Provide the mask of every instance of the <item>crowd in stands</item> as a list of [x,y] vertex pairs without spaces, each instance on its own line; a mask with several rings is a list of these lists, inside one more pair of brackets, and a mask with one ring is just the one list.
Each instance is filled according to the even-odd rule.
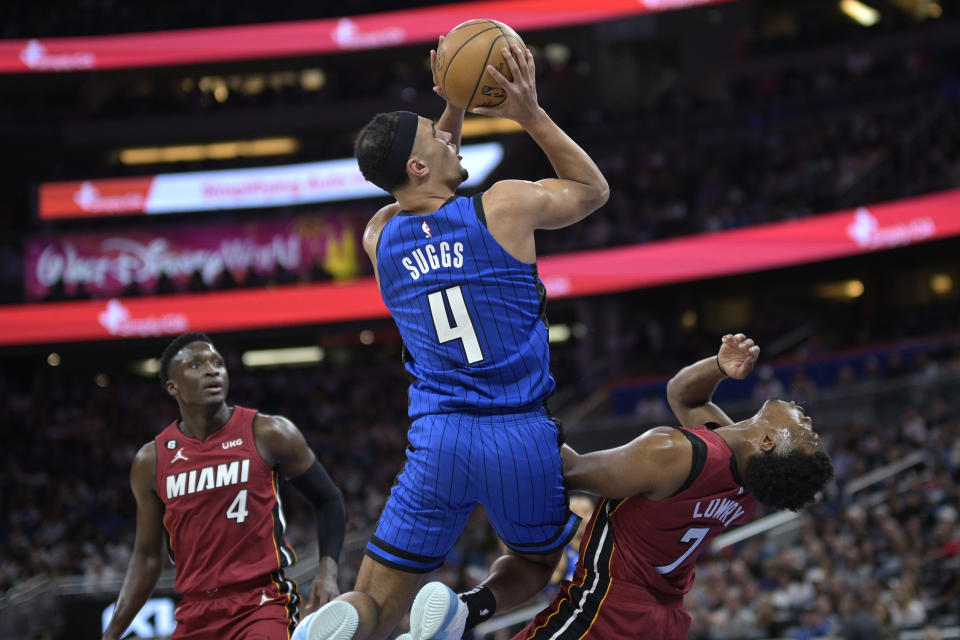
[[[616,112],[585,108],[581,111],[596,120],[580,134],[611,184],[611,198],[603,210],[578,225],[576,233],[544,233],[540,250],[555,252],[633,243],[791,219],[960,186],[960,47],[916,49],[885,56],[853,52],[836,66],[753,77],[749,83],[732,81],[726,92],[712,100],[698,99],[679,86],[639,119],[636,111]],[[538,157],[527,158],[535,168]],[[549,78],[543,94],[549,95]]]
[[[960,354],[950,350],[936,352],[940,360],[914,356],[906,363],[886,355],[875,379],[903,383],[900,395],[886,394],[880,420],[813,415],[837,469],[837,480],[821,503],[806,515],[793,545],[762,536],[705,561],[687,603],[695,617],[694,638],[724,640],[781,636],[807,638],[855,624],[890,630],[958,619],[960,598],[960,408],[957,404]],[[102,389],[62,368],[45,368],[26,375],[5,369],[0,376],[0,391],[8,401],[0,406],[0,418],[8,428],[0,484],[0,590],[8,589],[33,576],[85,575],[86,585],[95,590],[124,574],[134,531],[134,506],[128,484],[129,465],[137,449],[177,416],[174,403],[164,396],[155,379],[120,378]],[[406,441],[406,380],[401,367],[377,363],[264,372],[244,371],[227,347],[232,376],[230,396],[234,402],[285,415],[298,425],[346,495],[349,511],[348,535],[361,537],[370,533],[401,462]],[[440,576],[453,583],[473,581],[494,550],[485,526],[478,526],[460,542]],[[896,461],[918,449],[926,452],[922,465],[847,499],[843,491],[852,479]],[[302,550],[312,545],[311,509],[287,488],[285,492],[291,541]],[[863,393],[864,377],[851,368],[829,390]],[[800,375],[784,386],[784,396],[810,399],[811,391]]]

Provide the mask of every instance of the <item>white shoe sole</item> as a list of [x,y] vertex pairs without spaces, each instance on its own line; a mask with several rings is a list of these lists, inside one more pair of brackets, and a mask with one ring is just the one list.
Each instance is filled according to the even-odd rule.
[[316,612],[308,623],[308,627],[306,631],[306,640],[351,640],[358,627],[359,619],[357,610],[350,604],[344,601],[332,601],[325,605]]
[[418,593],[413,604],[410,615],[411,627],[411,640],[460,640],[462,633],[462,627],[459,634],[454,635],[445,629],[454,619],[458,611],[460,601],[456,593],[440,582],[432,582],[423,587]]

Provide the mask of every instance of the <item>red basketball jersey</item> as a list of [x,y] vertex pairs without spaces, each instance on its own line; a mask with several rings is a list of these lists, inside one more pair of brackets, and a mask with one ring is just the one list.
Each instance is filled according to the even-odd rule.
[[750,521],[758,503],[743,487],[739,479],[734,454],[721,437],[703,425],[692,429],[679,428],[691,443],[693,451],[691,472],[683,486],[671,497],[660,500],[650,500],[640,495],[620,500],[604,500],[597,507],[589,524],[590,536],[584,536],[574,583],[590,584],[593,571],[599,575],[599,582],[622,581],[645,587],[665,596],[680,596],[689,590],[695,577],[694,562],[714,536],[732,526]]
[[260,456],[253,438],[253,420],[258,411],[236,406],[228,422],[203,442],[184,435],[175,421],[156,436],[157,464],[156,490],[165,507],[163,518],[170,556],[176,567],[175,590],[182,593],[213,590],[262,577],[293,564],[297,558],[284,539],[285,523],[277,490],[279,477]]

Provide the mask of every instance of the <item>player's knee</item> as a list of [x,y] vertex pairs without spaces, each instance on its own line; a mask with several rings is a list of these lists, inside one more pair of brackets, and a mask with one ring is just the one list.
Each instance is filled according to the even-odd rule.
[[380,618],[380,606],[373,597],[366,593],[361,591],[352,591],[341,595],[337,599],[346,601],[350,604],[357,610],[359,619],[358,629],[354,636],[356,638],[364,638],[369,637],[378,626]]

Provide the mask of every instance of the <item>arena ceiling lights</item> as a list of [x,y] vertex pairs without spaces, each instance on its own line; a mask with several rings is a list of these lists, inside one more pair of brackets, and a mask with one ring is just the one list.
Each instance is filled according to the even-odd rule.
[[532,30],[598,22],[634,15],[728,2],[732,0],[593,0],[587,4],[580,0],[485,0],[330,19],[102,36],[0,40],[0,73],[61,72],[194,64],[282,57],[295,57],[436,42],[437,37],[461,22],[481,16],[494,17],[521,32]]
[[127,148],[117,151],[116,156],[121,164],[130,165],[169,163],[191,161],[231,159],[239,157],[257,157],[295,154],[301,146],[298,139],[287,137],[227,141],[201,144]]
[[880,19],[880,13],[872,7],[858,0],[840,0],[839,7],[842,12],[862,26],[867,27],[875,25]]
[[311,346],[294,347],[245,351],[240,359],[247,368],[270,367],[285,365],[293,365],[312,364],[320,362],[324,359],[325,353],[322,347],[315,345]]

